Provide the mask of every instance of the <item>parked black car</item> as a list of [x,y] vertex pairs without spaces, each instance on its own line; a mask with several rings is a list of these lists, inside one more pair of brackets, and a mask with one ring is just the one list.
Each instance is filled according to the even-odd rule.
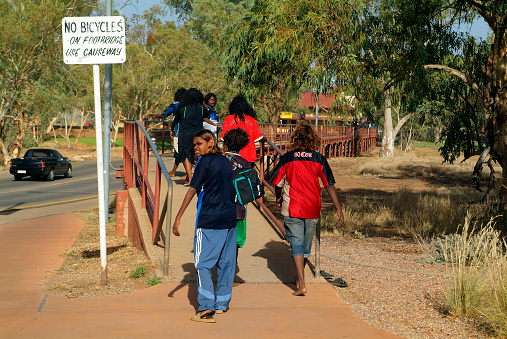
[[27,150],[24,156],[20,158],[11,159],[10,166],[10,172],[14,177],[16,181],[20,181],[23,177],[28,176],[52,181],[56,175],[62,175],[67,178],[72,176],[72,166],[67,157],[63,157],[58,151],[51,149],[34,149],[36,148]]

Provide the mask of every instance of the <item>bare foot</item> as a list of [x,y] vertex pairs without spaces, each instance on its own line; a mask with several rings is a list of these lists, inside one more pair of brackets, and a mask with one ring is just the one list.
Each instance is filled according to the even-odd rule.
[[296,276],[295,286],[296,284],[296,289],[299,289],[299,280]]
[[295,292],[291,293],[295,296],[303,296],[307,293],[307,289],[304,287],[302,288],[298,288]]
[[174,177],[175,176],[175,172],[172,171],[168,173],[170,177]]

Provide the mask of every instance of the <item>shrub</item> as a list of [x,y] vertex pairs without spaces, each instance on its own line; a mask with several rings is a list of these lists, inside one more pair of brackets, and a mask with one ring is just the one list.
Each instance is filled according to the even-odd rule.
[[436,242],[442,248],[436,252],[441,253],[447,266],[449,281],[445,295],[451,313],[456,316],[473,316],[487,328],[492,329],[496,336],[505,337],[507,333],[507,256],[505,252],[506,245],[505,241],[501,239],[500,232],[494,229],[493,219],[484,227],[477,230],[476,224],[472,228],[469,215],[459,233],[448,235]]
[[149,286],[153,286],[158,284],[162,282],[162,279],[156,276],[152,277],[151,279],[147,279],[146,282]]
[[147,268],[144,266],[138,266],[138,267],[132,270],[130,274],[130,277],[137,279],[147,274]]

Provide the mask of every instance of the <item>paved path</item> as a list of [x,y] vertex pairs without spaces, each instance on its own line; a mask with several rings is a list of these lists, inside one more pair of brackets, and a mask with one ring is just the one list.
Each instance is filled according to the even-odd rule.
[[[332,286],[320,280],[310,279],[307,296],[301,297],[292,297],[294,273],[287,244],[282,241],[254,208],[250,209],[248,217],[248,236],[247,243],[240,253],[237,280],[245,282],[234,289],[229,311],[222,315],[216,315],[217,324],[194,323],[189,320],[196,308],[196,288],[193,279],[191,243],[195,205],[190,205],[181,228],[182,236],[171,240],[171,282],[162,284],[142,290],[117,296],[68,298],[64,296],[47,294],[42,288],[44,280],[63,263],[61,253],[74,242],[76,236],[85,225],[84,221],[74,214],[64,214],[0,225],[0,269],[3,274],[0,278],[0,338],[92,338],[103,336],[114,338],[154,337],[167,336],[174,338],[202,336],[208,338],[233,338],[237,337],[256,338],[302,338],[319,336],[323,338],[395,338],[397,337],[368,325],[355,316],[336,294]],[[175,208],[186,189],[178,183],[175,187]]]

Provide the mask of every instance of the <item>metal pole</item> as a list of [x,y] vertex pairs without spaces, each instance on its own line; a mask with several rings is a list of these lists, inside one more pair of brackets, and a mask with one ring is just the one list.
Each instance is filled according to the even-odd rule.
[[[104,211],[105,215],[105,221],[109,220],[109,189],[110,167],[111,134],[111,124],[112,92],[112,64],[105,64],[104,91],[104,162],[105,166],[104,177],[104,187],[105,185],[104,195],[106,210]],[[112,16],[113,0],[106,0],[106,16]]]
[[319,92],[317,92],[316,95],[316,112],[315,125],[317,128],[318,124],[318,120],[319,104]]
[[104,212],[105,208],[104,191],[105,193],[104,184],[104,169],[103,156],[102,133],[101,104],[100,89],[100,70],[99,65],[93,65],[95,110],[96,147],[97,151],[97,171],[98,189],[99,211],[100,250],[101,264],[101,286],[107,286],[107,257],[106,234],[106,221]]

